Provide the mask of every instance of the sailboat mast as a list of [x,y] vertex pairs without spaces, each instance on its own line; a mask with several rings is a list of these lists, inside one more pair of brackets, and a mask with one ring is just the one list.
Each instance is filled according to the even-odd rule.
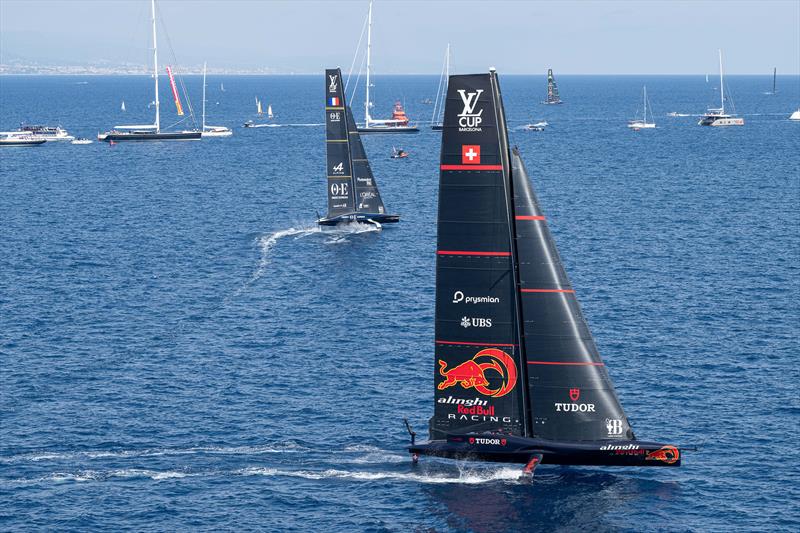
[[720,79],[720,85],[721,107],[721,114],[725,114],[724,103],[724,87],[723,74],[722,57],[722,53],[720,48],[719,51],[719,57]]
[[369,127],[370,119],[369,109],[370,103],[370,83],[371,61],[371,37],[372,15],[372,0],[369,4],[368,21],[368,38],[367,42],[366,69],[366,82],[365,105],[365,126]]
[[206,108],[206,69],[207,65],[204,61],[203,80],[203,96],[202,119],[202,130],[205,131],[205,126],[206,124],[205,120]]
[[155,0],[151,0],[151,15],[153,39],[154,65],[154,70],[155,102],[155,125],[156,133],[160,133],[160,112],[159,99],[158,76],[157,42],[156,31],[156,25]]
[[647,113],[647,101],[646,90],[646,86],[643,86],[643,113],[644,123],[647,124],[647,116],[646,111]]
[[775,94],[776,92],[776,74],[777,70],[776,67],[774,67],[773,72],[773,89],[772,93]]

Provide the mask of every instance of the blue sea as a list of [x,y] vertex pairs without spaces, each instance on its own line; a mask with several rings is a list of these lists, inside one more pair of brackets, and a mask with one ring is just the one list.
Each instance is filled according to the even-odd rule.
[[[0,150],[0,530],[73,531],[474,531],[796,531],[800,525],[798,330],[800,326],[800,124],[786,119],[800,104],[800,78],[778,77],[778,95],[769,95],[771,75],[727,78],[744,128],[701,128],[696,117],[667,117],[670,111],[697,115],[718,102],[716,80],[697,76],[559,76],[562,106],[543,106],[545,76],[500,76],[512,142],[519,146],[590,326],[638,438],[697,446],[676,470],[540,466],[532,484],[518,482],[519,466],[423,459],[414,467],[408,458],[404,416],[424,438],[433,408],[433,315],[439,135],[425,127],[419,135],[363,137],[387,209],[401,214],[402,222],[382,230],[318,231],[314,219],[326,211],[322,72],[319,76],[209,77],[208,124],[232,126],[234,137],[182,143],[90,144],[51,143],[33,148]],[[117,124],[152,123],[150,77],[2,77],[0,81],[0,130],[14,129],[20,121],[60,124],[76,135],[90,137]],[[402,99],[412,120],[430,121],[438,78],[434,76],[376,77],[374,116],[388,116],[395,99]],[[630,132],[645,83],[658,126],[655,130]],[[241,124],[255,115],[255,96],[274,107],[276,128],[242,129]],[[166,84],[162,84],[162,125],[177,122]],[[184,80],[199,114],[201,78]],[[543,132],[524,131],[521,125],[544,120],[551,125]],[[405,160],[389,159],[393,144],[411,153]],[[363,116],[362,95],[355,95],[355,115]]]

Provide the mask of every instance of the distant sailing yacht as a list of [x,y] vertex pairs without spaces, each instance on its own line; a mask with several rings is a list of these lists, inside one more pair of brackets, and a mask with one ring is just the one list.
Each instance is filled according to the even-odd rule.
[[223,126],[214,126],[206,125],[206,69],[207,71],[206,64],[204,61],[203,78],[203,91],[202,114],[202,137],[227,137],[232,135],[233,133],[231,129]]
[[274,118],[273,112],[271,104],[269,104],[268,107],[267,112],[267,116],[270,120]]
[[222,83],[220,83],[220,92],[225,92],[224,84]]
[[744,119],[731,115],[725,113],[724,78],[723,74],[722,53],[721,48],[719,52],[720,90],[720,108],[710,108],[697,124],[703,126],[740,126],[744,125]]
[[155,91],[155,122],[151,125],[128,125],[116,126],[111,131],[98,135],[98,140],[107,142],[134,141],[157,141],[180,140],[200,140],[201,132],[197,130],[185,131],[173,131],[167,132],[161,131],[160,122],[160,112],[158,82],[158,62],[156,32],[156,21],[155,0],[151,0],[151,15],[153,42],[153,76]]
[[798,121],[800,121],[800,108],[799,108],[791,114],[789,118],[789,120]]
[[432,118],[432,130],[442,130],[443,124],[443,118],[445,103],[445,99],[447,92],[447,85],[450,75],[450,42],[447,45],[443,70],[439,82]]
[[767,92],[764,94],[771,95],[775,95],[777,94],[776,83],[777,73],[777,69],[775,66],[773,69],[773,79],[772,90],[771,92]]
[[373,119],[370,114],[370,110],[372,103],[370,99],[371,75],[371,39],[372,17],[372,0],[370,0],[368,16],[367,46],[366,53],[366,80],[365,103],[365,123],[364,127],[359,127],[357,132],[364,133],[415,133],[420,132],[418,128],[410,126],[408,117],[406,115],[399,101],[395,105],[392,119]]
[[328,226],[352,222],[362,222],[374,224],[379,227],[384,223],[399,222],[399,215],[386,213],[375,179],[373,175],[350,109],[345,100],[345,92],[342,84],[341,69],[326,69],[326,131],[328,214],[318,220],[318,224]]
[[[525,464],[523,472],[530,475],[538,464],[614,466],[680,466],[681,450],[673,445],[637,440],[584,318],[518,150],[510,148],[504,110],[497,76],[493,68],[488,74],[458,75],[450,77],[441,148],[436,265],[434,388],[434,415],[429,421],[429,442],[417,444],[414,433],[406,420],[412,443],[408,448],[414,462],[420,455]],[[479,128],[459,128],[459,120],[466,112],[483,117]]]
[[124,112],[126,111],[126,108],[124,100],[122,100],[121,105],[121,111]]
[[643,86],[643,118],[629,121],[628,128],[631,128],[635,130],[644,129],[651,129],[656,127],[655,122],[647,122],[647,113],[648,107],[650,107],[650,117],[654,120],[652,111],[647,97],[646,86]]
[[558,88],[554,78],[552,69],[548,69],[547,78],[547,95],[546,100],[541,103],[549,105],[555,105],[564,103],[560,100]]

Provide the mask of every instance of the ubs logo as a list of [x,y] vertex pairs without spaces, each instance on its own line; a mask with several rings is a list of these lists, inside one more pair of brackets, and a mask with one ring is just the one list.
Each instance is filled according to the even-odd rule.
[[483,109],[475,112],[480,96],[484,91],[482,88],[474,92],[468,92],[463,89],[459,89],[458,92],[461,97],[463,105],[462,111],[458,116],[459,132],[478,132],[482,131],[481,127]]
[[334,93],[337,91],[338,83],[338,76],[336,75],[329,75],[329,92]]

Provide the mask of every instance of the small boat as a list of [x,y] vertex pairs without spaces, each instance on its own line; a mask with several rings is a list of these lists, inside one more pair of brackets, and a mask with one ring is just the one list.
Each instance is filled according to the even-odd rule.
[[263,111],[261,101],[260,101],[257,96],[255,99],[257,110],[257,115],[261,116],[263,115]]
[[72,141],[75,137],[71,135],[64,129],[59,126],[27,125],[22,124],[21,125],[17,132],[22,135],[27,135],[47,141]]
[[436,102],[434,107],[431,121],[432,123],[431,129],[437,131],[441,131],[442,129],[443,118],[448,82],[450,74],[450,43],[448,43],[445,55],[444,63],[437,90]]
[[548,69],[547,78],[547,95],[546,100],[540,103],[548,105],[557,105],[563,103],[560,98],[558,88],[554,78],[552,69]]
[[367,37],[367,41],[365,93],[365,122],[363,127],[357,127],[358,133],[390,133],[394,134],[409,133],[419,133],[419,128],[410,126],[408,117],[406,115],[400,102],[396,102],[393,114],[392,119],[373,119],[370,114],[370,108],[374,105],[370,99],[371,77],[371,39],[372,17],[372,0],[370,0],[367,20],[368,24]]
[[[108,142],[137,141],[170,141],[201,140],[201,131],[197,130],[169,131],[161,131],[160,120],[159,86],[156,23],[156,15],[155,0],[151,0],[151,19],[153,47],[153,72],[154,92],[155,98],[152,104],[155,108],[155,119],[154,124],[138,125],[119,125],[104,133],[99,133],[97,137],[98,141]],[[171,68],[167,67],[168,72],[179,115],[183,114],[177,95],[177,90],[174,84]]]
[[790,115],[789,120],[798,121],[800,121],[800,108],[797,108],[799,109],[795,111]]
[[126,108],[124,100],[121,103],[121,111],[124,112],[126,111]]
[[673,117],[685,117],[692,116],[689,114],[674,112],[670,112],[666,114],[668,115],[666,116]]
[[83,145],[92,144],[93,142],[92,140],[87,138],[79,137],[70,142],[72,143],[70,144],[77,145]]
[[654,129],[656,126],[654,122],[648,122],[647,119],[648,114],[647,113],[648,107],[650,107],[650,117],[653,119],[652,109],[647,98],[646,85],[643,88],[643,115],[642,119],[636,119],[629,121],[627,127],[637,131],[641,129]]
[[408,157],[408,152],[401,148],[397,148],[393,147],[392,150],[392,154],[389,158],[395,159],[399,159]]
[[724,78],[723,74],[722,51],[719,49],[720,84],[720,108],[710,108],[698,123],[698,125],[719,127],[728,126],[744,126],[744,119],[730,114],[726,114],[725,109]]
[[420,380],[433,371],[433,415],[428,422],[429,440],[420,444],[406,419],[412,463],[424,455],[462,460],[523,464],[522,475],[529,480],[538,464],[638,467],[679,467],[683,450],[674,445],[637,439],[584,317],[518,149],[510,147],[497,75],[494,69],[487,74],[451,76],[448,101],[459,100],[459,91],[472,96],[475,112],[483,114],[483,133],[476,139],[474,132],[458,130],[460,105],[446,108],[440,160],[434,323],[433,368],[419,370]]
[[420,103],[424,105],[431,105],[435,102],[429,98],[425,98],[421,100]]
[[206,73],[207,67],[204,61],[203,78],[203,91],[202,114],[202,130],[201,137],[227,137],[232,135],[233,133],[231,129],[223,126],[214,126],[206,125]]
[[48,141],[43,139],[29,135],[14,134],[14,132],[2,132],[0,138],[0,146],[16,146],[21,147],[42,145]]
[[544,131],[545,128],[549,125],[547,121],[543,121],[535,123],[526,125],[525,124],[524,129],[531,131]]
[[274,116],[271,104],[268,105],[267,114],[267,118],[271,120],[272,118],[273,120]]
[[326,216],[318,219],[318,225],[331,226],[353,222],[372,223],[380,229],[381,224],[399,222],[399,215],[387,214],[353,117],[351,109],[347,107],[340,69],[326,69],[326,98],[325,103],[326,131],[328,212]]

